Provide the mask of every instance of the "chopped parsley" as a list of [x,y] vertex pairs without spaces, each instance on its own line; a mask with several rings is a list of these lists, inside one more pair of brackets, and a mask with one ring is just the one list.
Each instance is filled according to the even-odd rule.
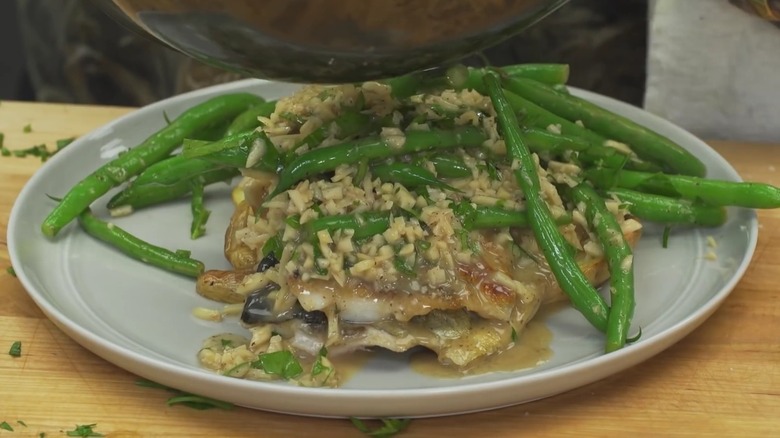
[[21,341],[14,341],[11,346],[9,350],[8,354],[13,357],[20,357],[21,355],[21,349],[22,345]]
[[454,214],[458,219],[461,223],[464,230],[468,231],[473,229],[475,219],[477,215],[477,211],[474,205],[469,202],[464,200],[450,206]]
[[299,126],[303,124],[304,122],[300,116],[294,113],[290,112],[281,112],[283,113],[279,114],[279,118],[280,118],[292,124]]
[[22,133],[28,133],[32,132],[32,129],[31,124],[28,124],[24,126],[22,131],[24,132]]
[[39,157],[44,161],[52,155],[47,149],[45,144],[40,144],[24,149],[17,149],[12,151],[12,154],[16,157],[25,158],[23,157],[32,156]]
[[319,260],[324,258],[321,247],[317,239],[315,238],[312,243],[313,247],[314,266],[314,270],[317,275],[323,275],[323,276],[328,274],[328,269],[319,264]]
[[71,138],[60,139],[55,142],[56,149],[55,153],[61,150],[70,144],[74,141],[75,141],[75,137],[69,137]]
[[269,374],[275,374],[286,380],[294,378],[302,373],[303,369],[300,363],[291,351],[283,350],[275,352],[260,354],[257,360],[251,363],[251,368],[260,369]]
[[468,230],[464,228],[460,228],[455,230],[455,231],[459,238],[461,250],[467,250],[467,249],[476,254],[480,253],[480,248],[479,243],[474,240],[470,239],[470,234]]
[[262,248],[262,252],[263,256],[273,253],[277,259],[281,258],[282,251],[284,245],[281,238],[281,233],[269,239],[265,243]]
[[431,243],[427,241],[423,240],[416,240],[415,244],[417,248],[418,252],[422,252],[426,251],[431,248]]
[[664,228],[662,238],[662,246],[664,249],[668,248],[668,243],[670,235],[671,230],[671,226],[666,225]]
[[20,420],[15,421],[20,425],[24,427],[27,427],[27,425],[24,421]]
[[327,349],[323,346],[320,350],[316,360],[312,367],[311,374],[312,376],[316,376],[323,373],[327,373],[322,383],[324,384],[329,378],[333,372],[333,368],[323,364],[323,359],[327,357]]
[[203,410],[214,408],[219,408],[227,410],[232,409],[233,405],[232,403],[222,401],[202,396],[183,393],[183,394],[169,398],[166,402],[167,406],[172,406],[180,404],[192,408],[192,409]]
[[521,245],[519,241],[513,238],[512,240],[514,244],[512,248],[518,251],[514,254],[521,257],[524,256],[528,257],[531,260],[537,265],[540,265],[540,260],[533,254]]
[[639,327],[639,332],[634,337],[628,338],[626,340],[627,343],[634,343],[638,341],[641,338],[642,334],[642,329],[643,328]]
[[314,203],[311,208],[318,214],[318,217],[322,217],[325,216],[325,215],[319,203]]
[[92,429],[96,426],[96,422],[92,424],[84,425],[76,425],[75,430],[66,431],[66,436],[75,437],[102,437],[106,435],[96,432]]
[[233,408],[233,404],[228,402],[197,395],[185,392],[145,379],[139,379],[134,383],[138,386],[165,390],[175,394],[166,401],[167,406],[181,405],[199,410],[204,410],[214,408],[218,408],[228,410]]
[[291,215],[293,216],[289,216],[285,219],[285,223],[295,230],[299,230],[301,227],[300,219],[300,215]]
[[517,342],[518,336],[517,332],[514,327],[512,327],[511,334],[511,338],[512,342]]
[[231,348],[235,345],[233,345],[233,341],[229,339],[226,339],[222,338],[221,340],[220,338],[221,346],[224,348]]
[[3,429],[12,432],[14,431],[13,427],[6,421],[2,421],[1,423],[0,421],[0,429]]
[[394,266],[398,272],[408,277],[412,278],[416,277],[417,272],[415,271],[414,266],[409,266],[406,262],[403,257],[396,255],[393,260]]
[[498,170],[495,164],[487,160],[484,165],[478,165],[477,167],[482,170],[485,170],[492,181],[502,181],[502,174]]
[[361,420],[353,417],[349,419],[355,427],[366,435],[374,437],[391,437],[401,432],[408,427],[412,419],[382,419],[380,420],[382,424],[372,430]]
[[17,276],[13,267],[11,266],[9,266],[6,270],[6,272],[10,275],[14,277],[18,277]]
[[11,150],[2,145],[3,136],[0,132],[0,155],[7,157],[12,156],[20,158],[24,158],[30,156],[38,157],[44,162],[55,154],[63,149],[75,140],[75,137],[60,139],[55,142],[55,149],[51,150],[44,144],[36,145],[28,148]]

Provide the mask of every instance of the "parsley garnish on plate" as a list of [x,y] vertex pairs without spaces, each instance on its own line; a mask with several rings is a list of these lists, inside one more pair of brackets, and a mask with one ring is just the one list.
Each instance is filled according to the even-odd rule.
[[662,246],[664,249],[668,248],[668,243],[670,235],[671,230],[671,226],[666,225],[663,230],[662,241]]
[[1,423],[0,421],[0,429],[3,429],[12,432],[14,431],[13,427],[6,421],[2,421]]
[[32,132],[32,129],[31,124],[28,124],[23,127],[23,133],[28,133]]
[[71,138],[60,139],[55,141],[56,148],[55,153],[58,152],[70,144],[75,140],[75,137],[69,137]]
[[375,429],[371,430],[362,420],[353,417],[349,419],[356,428],[368,436],[384,438],[393,436],[401,432],[406,429],[411,421],[411,419],[399,419],[389,418],[380,420],[382,424]]
[[18,277],[17,276],[15,272],[15,271],[12,266],[9,266],[6,270],[6,272],[10,275],[14,277]]
[[11,346],[9,350],[8,354],[13,357],[20,357],[21,355],[21,348],[22,346],[21,341],[14,341]]
[[83,425],[76,425],[75,430],[66,431],[66,436],[75,437],[102,437],[106,435],[96,432],[92,429],[98,424],[94,423],[93,424]]
[[252,368],[260,369],[269,374],[275,374],[286,380],[294,378],[302,373],[303,369],[300,363],[290,351],[285,350],[274,352],[261,354],[257,360],[251,363]]
[[316,360],[311,370],[311,375],[316,376],[323,373],[327,373],[327,374],[323,383],[329,378],[333,371],[332,367],[327,366],[322,362],[327,356],[327,349],[323,346],[320,350]]

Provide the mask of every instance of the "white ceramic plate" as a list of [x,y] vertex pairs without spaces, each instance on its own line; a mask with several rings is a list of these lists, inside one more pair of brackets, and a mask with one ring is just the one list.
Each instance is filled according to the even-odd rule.
[[[216,375],[198,367],[195,355],[205,337],[229,331],[243,332],[237,322],[209,323],[191,317],[193,307],[215,305],[194,293],[194,281],[139,263],[96,241],[71,225],[52,242],[43,237],[38,226],[53,205],[46,195],[58,196],[106,160],[105,156],[124,146],[133,146],[164,125],[163,111],[172,116],[203,100],[226,92],[251,91],[272,99],[291,93],[296,86],[248,80],[188,93],[135,111],[77,140],[35,174],[19,196],[11,215],[7,237],[13,266],[30,295],[52,321],[76,341],[107,360],[138,375],[177,388],[259,409],[314,416],[434,416],[485,410],[551,396],[599,380],[648,359],[684,337],[716,310],[742,276],[753,254],[757,237],[757,219],[751,210],[731,209],[728,223],[718,229],[674,231],[668,249],[661,248],[661,229],[648,225],[636,251],[637,307],[634,326],[643,328],[642,340],[614,354],[602,355],[604,338],[573,310],[566,308],[547,319],[553,334],[551,360],[535,369],[450,380],[422,376],[409,369],[406,355],[377,355],[341,389],[317,389],[296,387],[283,383],[250,382]],[[188,248],[210,268],[227,268],[222,252],[222,237],[232,209],[226,186],[206,201],[213,212],[206,237],[195,241],[189,240],[189,204],[185,202],[149,209],[115,221],[120,226],[142,238],[169,248]],[[733,167],[701,141],[672,124],[636,108],[599,95],[576,91],[580,95],[636,120],[682,144],[706,163],[710,177],[740,180]],[[709,234],[718,242],[716,261],[705,260]],[[104,213],[105,198],[95,204],[97,214]]]

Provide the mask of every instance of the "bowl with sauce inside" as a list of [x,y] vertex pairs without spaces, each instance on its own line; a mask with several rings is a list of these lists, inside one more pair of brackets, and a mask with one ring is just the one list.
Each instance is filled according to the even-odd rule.
[[238,0],[209,1],[203,0],[93,0],[109,14],[132,29],[154,38],[185,54],[212,65],[251,76],[297,82],[339,83],[378,79],[443,65],[495,44],[525,29],[565,4],[567,0],[269,0],[262,1]]

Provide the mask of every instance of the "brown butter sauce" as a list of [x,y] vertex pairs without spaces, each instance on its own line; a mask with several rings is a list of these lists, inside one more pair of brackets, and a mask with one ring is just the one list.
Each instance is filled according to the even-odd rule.
[[[459,369],[439,363],[435,353],[426,349],[421,349],[410,356],[409,367],[416,373],[436,378],[453,379],[496,372],[509,372],[532,368],[540,365],[549,360],[553,353],[549,346],[552,339],[552,333],[547,326],[545,318],[567,306],[563,301],[544,305],[521,333],[515,345],[500,353],[481,360],[475,365],[466,370]],[[358,350],[347,354],[338,355],[330,358],[339,376],[340,385],[344,384],[362,370],[378,353],[374,350]]]
[[552,355],[552,350],[548,347],[552,338],[552,333],[543,321],[533,319],[525,328],[514,345],[503,352],[478,360],[476,364],[464,370],[441,364],[437,359],[436,354],[428,350],[422,350],[413,354],[410,359],[410,368],[419,374],[439,378],[453,378],[498,372],[508,372],[535,367],[547,361]]

